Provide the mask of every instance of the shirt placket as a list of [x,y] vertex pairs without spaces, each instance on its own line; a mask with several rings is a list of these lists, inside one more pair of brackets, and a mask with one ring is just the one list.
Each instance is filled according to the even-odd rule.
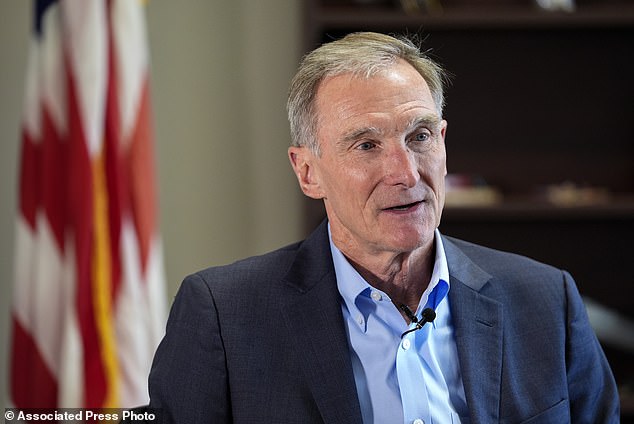
[[[430,423],[430,415],[428,394],[424,378],[423,363],[418,351],[420,347],[425,343],[429,334],[430,326],[425,326],[421,329],[407,334],[401,339],[396,356],[396,366],[402,402],[405,424],[419,424]],[[414,323],[409,327],[414,329]]]

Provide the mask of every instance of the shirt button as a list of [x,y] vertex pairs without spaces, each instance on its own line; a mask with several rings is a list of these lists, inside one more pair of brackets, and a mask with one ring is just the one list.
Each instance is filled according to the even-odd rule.
[[362,315],[358,315],[357,320],[358,324],[362,326],[363,324],[364,326],[364,319]]
[[413,424],[424,424],[424,420],[421,419],[417,419],[413,421]]
[[382,299],[382,295],[378,292],[376,291],[372,291],[371,294],[371,298],[375,301],[380,301]]
[[404,350],[408,350],[411,346],[411,343],[409,339],[406,339],[402,341],[402,347]]

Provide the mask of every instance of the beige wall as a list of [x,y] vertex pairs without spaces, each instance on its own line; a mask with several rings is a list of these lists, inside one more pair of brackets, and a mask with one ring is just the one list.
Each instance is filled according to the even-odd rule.
[[[152,65],[152,90],[156,136],[161,222],[170,299],[185,274],[209,265],[221,264],[249,255],[261,253],[301,237],[301,197],[286,159],[286,149],[289,139],[284,107],[286,90],[300,53],[300,0],[234,1],[206,0],[186,0],[177,2],[154,0],[149,3],[147,17]],[[10,298],[13,281],[13,248],[19,130],[30,21],[30,2],[23,0],[5,0],[0,3],[0,138],[0,385],[0,399],[6,400],[6,372]]]

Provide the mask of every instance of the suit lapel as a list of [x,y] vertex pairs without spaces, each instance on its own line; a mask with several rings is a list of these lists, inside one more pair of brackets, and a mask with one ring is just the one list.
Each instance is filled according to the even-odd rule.
[[492,277],[480,268],[453,243],[444,236],[443,240],[449,268],[451,288],[449,298],[462,377],[472,422],[498,422],[499,413],[501,382],[503,328],[502,323],[503,313],[501,304],[492,298],[485,296],[482,292]]
[[284,310],[287,327],[294,338],[303,361],[303,369],[319,410],[325,423],[329,424],[342,423],[361,423],[361,415],[351,363],[348,345],[327,234],[327,227],[324,222],[303,244],[298,252],[296,259],[286,278],[292,293]]

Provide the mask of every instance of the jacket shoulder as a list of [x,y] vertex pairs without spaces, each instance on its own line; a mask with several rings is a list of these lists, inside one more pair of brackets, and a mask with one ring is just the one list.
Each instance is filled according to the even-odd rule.
[[563,271],[554,266],[539,261],[532,258],[515,253],[499,250],[448,236],[443,236],[446,243],[448,241],[463,254],[484,271],[494,276],[510,273],[516,275],[528,271],[534,276],[541,273],[552,276],[556,275],[560,276]]
[[303,242],[297,242],[264,254],[245,258],[229,264],[209,267],[186,277],[185,281],[192,279],[199,279],[216,286],[221,286],[225,284],[235,285],[254,284],[282,279],[288,271],[296,256],[298,250]]

